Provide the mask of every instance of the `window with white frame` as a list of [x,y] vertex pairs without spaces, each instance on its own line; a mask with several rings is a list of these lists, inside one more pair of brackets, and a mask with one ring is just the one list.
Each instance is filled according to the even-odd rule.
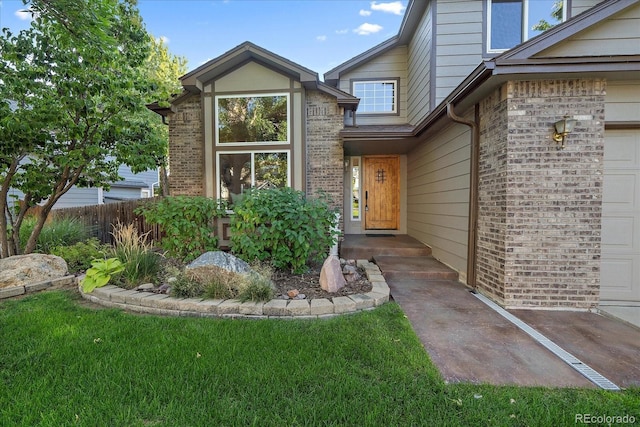
[[563,0],[488,0],[487,51],[492,52],[499,52],[510,49],[566,20],[566,12]]
[[361,99],[358,108],[358,113],[367,114],[397,114],[397,110],[398,80],[376,80],[374,81],[354,81],[352,91],[353,95]]
[[231,204],[235,203],[244,192],[251,188],[263,189],[290,186],[290,173],[289,151],[249,151],[217,152],[217,166],[218,174],[217,181],[218,195],[220,199],[226,200]]
[[270,94],[215,96],[216,145],[251,144],[288,144],[290,139],[289,118],[289,95],[280,93]]

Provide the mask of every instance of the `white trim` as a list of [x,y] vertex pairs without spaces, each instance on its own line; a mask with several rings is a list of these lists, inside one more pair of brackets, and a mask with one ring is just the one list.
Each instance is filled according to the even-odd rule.
[[[398,110],[398,95],[399,87],[398,80],[392,79],[383,79],[379,80],[357,80],[352,82],[352,88],[351,88],[353,96],[358,96],[356,93],[356,85],[363,84],[363,85],[370,84],[393,84],[393,102],[392,100],[393,107],[391,110],[385,111],[365,111],[363,110],[358,113],[367,115],[372,114],[378,115],[385,114],[397,114]],[[366,102],[364,97],[360,97],[361,101],[360,105],[364,107]]]
[[[362,183],[362,162],[361,157],[357,156],[355,157],[351,157],[349,163],[349,185],[350,189],[349,193],[350,195],[349,204],[350,220],[356,222],[360,222],[362,219],[361,191]],[[355,163],[357,163],[358,171],[358,190],[357,194],[359,203],[358,204],[358,216],[357,218],[353,216],[353,199],[355,195],[353,189],[352,178],[353,180],[353,168],[356,167]]]
[[[529,17],[529,3],[536,0],[520,0],[522,5],[522,26],[520,34],[521,41],[516,46],[532,38],[534,36],[530,36]],[[509,50],[514,47],[503,49],[491,49],[492,31],[492,5],[494,0],[487,0],[487,18],[486,41],[487,53],[502,53]],[[563,14],[562,21],[554,25],[558,25],[561,23],[566,21],[567,17],[567,0],[563,0]]]
[[[284,92],[275,92],[273,93],[254,93],[230,95],[218,95],[214,97],[214,119],[215,145],[221,147],[253,146],[266,145],[287,145],[291,143],[291,104],[290,93]],[[273,97],[278,96],[286,97],[287,102],[287,106],[286,110],[287,114],[287,141],[266,141],[244,142],[240,141],[236,142],[231,142],[219,143],[219,128],[218,121],[219,113],[218,100],[228,98]]]
[[104,203],[104,191],[102,187],[97,187],[98,192],[97,193],[97,204],[99,205],[103,205]]

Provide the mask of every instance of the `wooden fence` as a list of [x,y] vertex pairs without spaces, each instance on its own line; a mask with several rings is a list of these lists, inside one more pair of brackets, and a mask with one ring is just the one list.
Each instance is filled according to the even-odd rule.
[[89,229],[93,237],[97,237],[101,242],[109,244],[113,243],[112,238],[113,225],[119,222],[123,224],[135,224],[139,234],[149,233],[147,239],[157,242],[161,239],[162,235],[158,225],[148,224],[141,215],[137,215],[134,211],[137,207],[156,199],[154,198],[143,199],[98,205],[58,209],[51,211],[50,218],[72,217],[81,220]]

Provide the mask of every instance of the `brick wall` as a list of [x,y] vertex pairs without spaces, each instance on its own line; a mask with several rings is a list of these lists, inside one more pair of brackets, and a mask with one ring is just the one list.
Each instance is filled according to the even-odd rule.
[[[577,79],[537,81],[509,82],[502,89],[481,102],[480,174],[478,240],[478,287],[508,307],[572,308],[589,308],[597,304],[599,298],[600,242],[604,129],[604,106],[605,84],[604,80]],[[551,137],[554,122],[565,115],[578,119],[575,131],[568,136],[565,149],[560,151]]]
[[[307,194],[312,195],[317,191],[321,190],[330,195],[335,208],[342,209],[344,187],[343,182],[344,171],[343,166],[344,157],[342,144],[338,135],[343,126],[343,116],[336,102],[335,98],[318,91],[306,91],[306,109],[307,121],[306,138],[307,146],[306,151],[307,159],[306,170],[307,168],[306,187]],[[342,230],[343,219],[340,226]]]
[[202,113],[200,105],[200,96],[195,95],[176,105],[177,112],[169,115],[169,137],[170,141],[169,152],[169,165],[170,169],[169,186],[171,195],[195,195],[200,196],[204,195],[204,158]]

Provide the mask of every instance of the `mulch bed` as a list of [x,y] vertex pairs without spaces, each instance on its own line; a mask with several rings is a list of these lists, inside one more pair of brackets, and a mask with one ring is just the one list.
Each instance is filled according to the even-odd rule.
[[309,272],[302,274],[293,274],[286,271],[278,270],[271,276],[276,285],[275,297],[280,298],[289,291],[294,290],[298,290],[300,294],[304,294],[306,299],[330,298],[355,294],[363,294],[371,291],[372,287],[363,270],[358,268],[360,278],[350,283],[335,293],[330,293],[322,290],[319,283],[321,266],[310,267]]

